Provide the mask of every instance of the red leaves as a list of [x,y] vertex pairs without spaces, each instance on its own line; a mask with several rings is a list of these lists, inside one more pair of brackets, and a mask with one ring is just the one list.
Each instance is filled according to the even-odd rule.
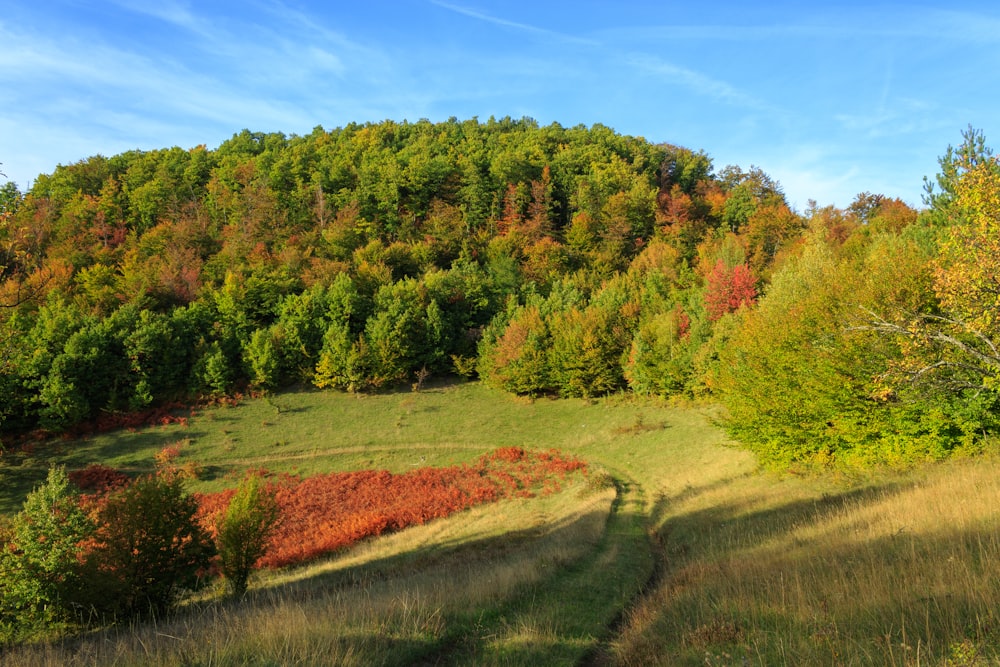
[[705,304],[710,320],[714,322],[726,314],[735,311],[743,305],[751,305],[755,303],[757,298],[756,279],[744,263],[731,268],[727,267],[724,261],[720,259],[706,279]]
[[[535,453],[510,446],[481,457],[475,464],[436,468],[422,468],[402,474],[393,474],[386,471],[361,471],[320,475],[301,480],[286,478],[273,486],[282,517],[268,552],[256,565],[274,568],[302,563],[343,548],[365,538],[423,523],[478,505],[510,497],[531,497],[539,488],[543,494],[558,490],[558,479],[586,467],[582,461],[564,456],[556,452]],[[224,509],[233,491],[200,496],[201,516],[207,518]]]
[[68,479],[82,491],[102,494],[107,491],[127,485],[131,480],[128,475],[113,468],[99,464],[93,464],[83,469],[68,472]]

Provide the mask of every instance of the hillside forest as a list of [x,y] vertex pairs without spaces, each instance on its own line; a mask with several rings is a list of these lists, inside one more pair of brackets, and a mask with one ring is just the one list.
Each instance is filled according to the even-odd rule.
[[35,432],[81,432],[155,406],[298,385],[353,392],[380,391],[450,375],[468,377],[525,396],[593,397],[622,392],[718,402],[730,433],[771,467],[904,465],[982,449],[997,430],[1000,380],[1000,168],[980,132],[970,127],[939,159],[940,172],[925,182],[924,208],[865,191],[845,209],[816,206],[793,211],[777,182],[757,167],[715,166],[706,153],[619,134],[604,126],[542,126],[530,119],[358,123],[301,136],[243,131],[213,150],[202,146],[93,156],[39,177],[26,193],[8,181],[0,190],[0,435],[8,446]]

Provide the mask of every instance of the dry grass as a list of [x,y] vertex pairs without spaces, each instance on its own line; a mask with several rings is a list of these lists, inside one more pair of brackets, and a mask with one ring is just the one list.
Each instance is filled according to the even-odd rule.
[[[584,558],[601,539],[615,491],[587,492],[582,481],[560,493],[539,499],[505,501],[367,542],[339,557],[299,569],[263,576],[243,603],[196,601],[175,618],[143,626],[108,630],[65,645],[15,649],[4,655],[4,665],[21,666],[52,665],[355,665],[408,664],[444,651],[457,637],[469,635],[469,614],[497,606],[550,576],[553,568]],[[483,641],[492,641],[493,631],[481,628]]]
[[658,589],[635,609],[615,648],[620,665],[672,664],[851,665],[995,664],[1000,655],[1000,462],[995,460],[959,461],[861,486],[837,490],[817,480],[781,480],[751,475],[720,485],[695,488],[661,503],[659,529],[668,561],[667,573]]

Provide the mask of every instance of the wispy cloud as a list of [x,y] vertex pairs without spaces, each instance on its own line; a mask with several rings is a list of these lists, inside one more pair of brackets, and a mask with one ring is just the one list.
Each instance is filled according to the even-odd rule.
[[133,0],[112,0],[115,5],[127,11],[156,19],[203,37],[211,37],[213,28],[202,17],[192,12],[188,3],[171,0],[160,0],[154,3],[150,3]]
[[666,82],[686,88],[694,93],[736,106],[758,110],[778,111],[774,107],[724,81],[716,79],[691,69],[685,68],[652,56],[635,54],[627,57],[627,61],[631,66]]
[[764,42],[776,39],[838,41],[851,38],[892,39],[914,39],[985,44],[1000,43],[1000,21],[995,12],[914,7],[903,4],[892,6],[874,4],[838,9],[806,5],[802,11],[785,11],[780,20],[771,22],[765,16],[749,21],[737,18],[732,22],[694,23],[650,22],[643,25],[609,28],[599,33],[602,37],[617,39],[627,38],[644,42],[699,42],[712,43],[735,42]]
[[561,41],[594,46],[598,46],[599,42],[592,39],[579,37],[532,25],[509,20],[466,7],[438,0],[430,0],[431,4],[468,17],[503,27],[531,33],[541,36],[557,39]]

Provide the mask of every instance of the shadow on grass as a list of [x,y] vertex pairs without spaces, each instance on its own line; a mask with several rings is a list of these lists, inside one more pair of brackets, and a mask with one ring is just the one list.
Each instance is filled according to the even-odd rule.
[[988,662],[1000,657],[1000,621],[994,613],[1000,604],[1000,537],[995,522],[980,529],[947,525],[908,529],[906,514],[890,514],[898,529],[880,523],[879,506],[913,488],[912,483],[890,481],[760,508],[752,497],[684,513],[670,506],[718,487],[718,482],[658,501],[654,510],[666,565],[661,585],[651,593],[635,627],[626,630],[618,660],[626,664],[730,664],[936,664],[953,659],[955,651],[973,654]]
[[[155,471],[154,455],[168,445],[187,439],[194,440],[207,434],[189,429],[179,430],[175,427],[150,427],[142,430],[132,432],[125,430],[110,432],[96,437],[76,440],[56,439],[4,454],[0,462],[0,514],[10,515],[19,512],[27,495],[45,480],[51,466],[60,465],[71,471],[85,468],[93,463],[109,464],[133,477]],[[221,469],[208,474],[223,474]]]
[[[598,567],[594,560],[602,545],[590,544],[571,562],[546,561],[541,575],[525,574],[518,566],[546,558],[546,543],[570,540],[607,516],[604,512],[592,512],[549,525],[494,536],[419,548],[332,571],[315,573],[300,580],[250,592],[242,600],[228,599],[189,604],[168,618],[128,630],[112,628],[45,647],[17,649],[5,656],[8,664],[104,664],[112,659],[121,665],[152,661],[158,664],[237,664],[242,656],[252,656],[255,664],[279,664],[289,655],[310,656],[305,664],[336,664],[334,650],[353,657],[352,664],[413,665],[447,665],[480,664],[484,654],[503,664],[573,664],[587,647],[588,633],[561,633],[558,629],[571,625],[580,605],[593,605],[596,598],[588,594],[557,608],[546,608],[542,635],[517,637],[517,629],[534,627],[520,615],[547,586],[570,571]],[[589,577],[592,589],[617,584]],[[415,613],[406,607],[426,600],[430,606]],[[281,654],[270,655],[268,647],[280,647]],[[434,600],[443,591],[447,599],[443,604]],[[287,617],[295,619],[295,628],[285,626]],[[512,569],[523,576],[511,580]],[[504,632],[514,636],[504,642]],[[223,653],[213,647],[226,646]]]
[[827,515],[841,511],[850,506],[859,506],[885,500],[889,496],[904,491],[908,485],[901,482],[884,482],[784,503],[774,507],[754,509],[761,502],[752,496],[737,502],[733,501],[674,516],[671,507],[680,502],[694,499],[699,495],[732,485],[739,479],[755,475],[751,473],[717,480],[704,486],[690,487],[676,496],[658,498],[651,511],[651,518],[663,543],[673,543],[670,550],[686,552],[685,538],[697,539],[707,526],[714,532],[725,531],[753,536],[756,541],[761,541],[807,524],[820,521]]

